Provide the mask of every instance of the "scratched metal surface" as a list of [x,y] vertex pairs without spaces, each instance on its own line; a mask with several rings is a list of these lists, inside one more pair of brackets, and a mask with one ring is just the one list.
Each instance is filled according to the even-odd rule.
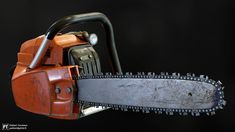
[[118,78],[112,78],[94,79],[86,79],[78,80],[78,85],[79,89],[78,94],[78,99],[82,101],[88,102],[92,102],[104,104],[132,106],[145,107],[163,108],[178,109],[207,109],[211,108],[218,103],[216,97],[217,96],[216,89],[212,84],[204,82],[198,81],[187,80],[167,79],[155,79],[151,78],[147,79],[139,78],[124,78],[126,79]]

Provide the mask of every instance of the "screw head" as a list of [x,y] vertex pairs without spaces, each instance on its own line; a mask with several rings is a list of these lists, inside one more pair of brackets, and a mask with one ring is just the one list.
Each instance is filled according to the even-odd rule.
[[59,86],[56,86],[55,91],[56,94],[60,94],[61,92],[61,90]]
[[66,93],[68,93],[68,94],[72,92],[72,88],[68,87],[67,89],[66,87]]

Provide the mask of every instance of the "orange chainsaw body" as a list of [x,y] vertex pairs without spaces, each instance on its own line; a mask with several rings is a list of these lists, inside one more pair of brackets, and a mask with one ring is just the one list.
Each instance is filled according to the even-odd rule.
[[[79,76],[78,65],[71,66],[65,65],[64,62],[63,56],[65,50],[73,46],[76,46],[88,43],[78,38],[78,37],[72,34],[56,35],[54,39],[49,42],[49,47],[45,56],[44,57],[40,67],[31,70],[27,68],[34,57],[42,41],[45,36],[40,36],[34,39],[29,40],[23,43],[18,54],[18,59],[16,67],[12,77],[12,89],[15,101],[17,106],[27,111],[35,113],[40,114],[46,115],[54,118],[67,119],[77,119],[79,116],[79,104],[74,101],[74,97],[77,90],[75,86],[75,81],[73,80],[73,76]],[[60,91],[54,92],[56,91],[56,87],[60,87]]]
[[100,111],[100,109],[96,109],[90,106],[79,104],[77,81],[78,77],[89,74],[95,75],[101,73],[101,67],[98,55],[93,47],[98,41],[96,34],[90,34],[86,31],[71,32],[63,34],[60,33],[64,29],[75,24],[79,24],[93,22],[98,22],[102,24],[105,30],[106,35],[108,52],[111,59],[110,64],[114,72],[122,72],[117,53],[115,45],[113,30],[110,22],[104,14],[100,13],[88,13],[86,14],[81,14],[64,17],[51,25],[45,34],[34,39],[29,40],[23,43],[17,56],[18,60],[12,76],[12,90],[15,102],[17,106],[27,111],[34,113],[48,116],[53,118],[64,119],[77,119]]

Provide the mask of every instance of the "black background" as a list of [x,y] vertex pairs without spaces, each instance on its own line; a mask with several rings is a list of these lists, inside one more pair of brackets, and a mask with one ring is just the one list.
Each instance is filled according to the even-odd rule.
[[[224,0],[203,1],[193,0],[172,1],[164,0],[145,1],[137,0],[130,1],[126,0],[111,1],[109,0],[83,0],[59,1],[55,0],[41,1],[23,0],[13,1],[9,0],[5,2],[1,1],[0,8],[1,35],[0,68],[0,123],[28,124],[28,130],[51,130],[64,131],[69,130],[80,131],[91,130],[104,131],[123,130],[127,128],[143,130],[162,131],[199,131],[226,130],[235,126],[234,113],[235,109],[234,94],[235,79],[233,75],[234,69],[234,59],[232,45],[234,42],[232,39],[233,10],[234,6],[231,2]],[[124,71],[131,71],[135,72],[139,71],[172,72],[178,72],[185,74],[188,72],[198,75],[205,74],[216,80],[220,80],[225,86],[225,97],[228,103],[224,110],[218,111],[216,115],[210,117],[206,116],[194,117],[188,116],[184,117],[149,114],[115,111],[109,110],[74,121],[57,120],[23,111],[15,106],[11,91],[10,80],[8,76],[9,67],[16,63],[16,56],[22,42],[40,35],[44,33],[50,25],[56,20],[67,15],[90,12],[100,11],[108,16],[113,25],[116,39],[117,48],[122,66]],[[98,51],[105,45],[104,37],[102,34],[102,29],[93,25],[81,25],[80,29],[98,33],[99,38]],[[107,56],[104,51],[103,55]]]

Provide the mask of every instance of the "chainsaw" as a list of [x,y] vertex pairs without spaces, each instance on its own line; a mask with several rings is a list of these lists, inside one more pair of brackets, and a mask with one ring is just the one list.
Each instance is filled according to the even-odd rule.
[[[33,39],[27,41],[22,44],[17,57],[18,61],[12,75],[12,91],[16,105],[24,110],[34,113],[48,116],[53,118],[70,120],[79,118],[108,109],[149,113],[165,114],[170,115],[176,114],[198,116],[204,114],[213,116],[218,109],[223,109],[226,103],[223,91],[224,87],[220,81],[215,81],[204,75],[197,76],[193,74],[180,75],[179,73],[171,73],[163,72],[159,73],[151,72],[147,73],[141,72],[135,73],[129,72],[123,73],[121,67],[116,49],[112,24],[107,17],[101,13],[96,12],[94,13],[81,14],[64,17],[52,24],[45,34]],[[98,35],[84,31],[70,32],[61,34],[62,30],[75,24],[94,23],[101,23],[105,30],[109,60],[107,60],[107,64],[112,68],[112,72],[108,73],[103,73],[101,67],[101,62],[97,53],[95,47],[98,42]]]

